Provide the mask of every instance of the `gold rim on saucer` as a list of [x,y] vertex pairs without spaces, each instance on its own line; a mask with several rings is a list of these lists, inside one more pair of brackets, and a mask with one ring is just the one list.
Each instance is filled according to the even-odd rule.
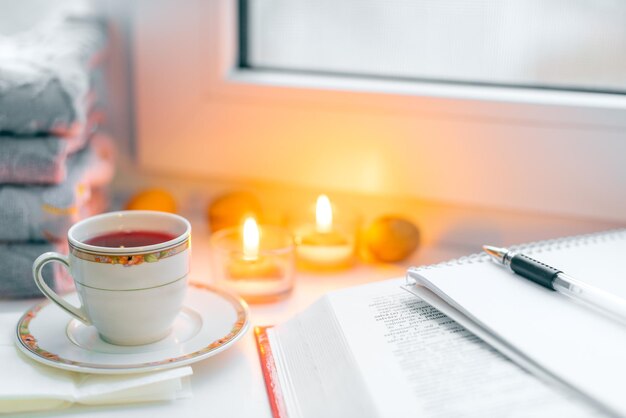
[[[174,337],[171,341],[159,342],[142,346],[112,346],[114,354],[101,353],[78,345],[68,335],[66,330],[73,319],[48,301],[37,304],[22,315],[17,324],[16,333],[17,345],[20,350],[33,359],[50,366],[73,371],[106,374],[136,373],[177,367],[195,362],[211,356],[226,349],[243,336],[249,327],[249,317],[247,304],[242,299],[222,290],[202,284],[190,284],[185,302],[185,309],[195,311],[201,319],[199,331],[188,341],[177,344]],[[57,318],[53,328],[58,328],[53,337],[49,335],[37,335],[46,333],[50,326],[40,327],[38,331],[33,331],[33,324],[44,319],[40,317],[43,310]],[[228,323],[215,323],[219,317],[224,316],[229,317]],[[146,361],[136,361],[137,356],[146,357]],[[209,328],[218,326],[217,332]],[[107,344],[101,340],[99,344]]]

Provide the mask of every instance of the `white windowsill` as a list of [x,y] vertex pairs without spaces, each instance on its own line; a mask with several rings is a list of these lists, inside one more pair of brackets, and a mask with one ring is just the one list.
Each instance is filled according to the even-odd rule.
[[530,89],[492,86],[477,86],[457,84],[434,83],[373,78],[293,73],[286,71],[272,71],[248,69],[236,69],[230,71],[226,78],[226,82],[266,85],[272,86],[345,91],[368,93],[379,93],[397,95],[422,96],[468,100],[476,100],[541,105],[551,105],[611,109],[626,109],[626,95],[604,93]]

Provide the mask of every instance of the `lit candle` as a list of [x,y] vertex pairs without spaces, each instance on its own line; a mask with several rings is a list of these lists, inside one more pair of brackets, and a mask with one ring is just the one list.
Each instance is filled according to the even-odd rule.
[[244,222],[242,230],[242,235],[243,239],[241,257],[236,254],[231,254],[231,259],[229,265],[229,275],[231,279],[239,280],[241,279],[252,280],[279,280],[281,277],[281,272],[274,261],[269,257],[259,256],[260,239],[261,235],[260,229],[254,218],[247,218]]
[[214,278],[216,283],[230,288],[249,302],[266,302],[279,299],[287,295],[293,287],[294,259],[292,238],[285,229],[274,227],[260,227],[254,218],[247,218],[241,228],[233,228],[225,229],[216,233],[211,237]]
[[258,226],[254,218],[249,217],[244,221],[243,230],[243,259],[250,261],[257,260],[258,256],[260,239],[260,234]]
[[327,195],[320,195],[317,199],[315,210],[315,225],[305,224],[297,228],[295,232],[295,238],[298,258],[305,267],[341,267],[351,263],[354,250],[354,233],[349,232],[349,228],[343,228],[335,224],[334,219],[332,205]]
[[330,233],[332,230],[332,224],[333,220],[332,207],[329,198],[323,194],[318,197],[316,205],[316,228],[319,233]]

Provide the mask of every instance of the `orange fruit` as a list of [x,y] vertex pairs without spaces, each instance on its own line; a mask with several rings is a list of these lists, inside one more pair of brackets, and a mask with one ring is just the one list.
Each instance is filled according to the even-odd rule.
[[139,192],[130,198],[125,207],[127,210],[152,210],[173,213],[177,213],[177,206],[175,198],[166,190],[157,188],[151,188]]
[[211,203],[207,210],[208,221],[212,232],[229,227],[239,226],[242,225],[245,218],[251,216],[259,222],[262,214],[260,201],[253,194],[246,192],[232,192],[220,196]]
[[365,244],[373,256],[380,261],[387,262],[395,262],[403,260],[412,254],[419,244],[420,236],[419,229],[410,221],[400,217],[394,216],[383,216],[371,223],[365,232],[364,237]]

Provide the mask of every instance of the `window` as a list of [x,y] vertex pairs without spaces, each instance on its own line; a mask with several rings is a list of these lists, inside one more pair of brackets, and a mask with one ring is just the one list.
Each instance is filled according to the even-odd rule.
[[[408,196],[431,200],[626,221],[626,199],[622,198],[626,177],[626,105],[624,59],[624,6],[618,0],[549,0],[539,1],[441,0],[227,0],[192,0],[183,7],[170,0],[139,0],[133,8],[137,142],[139,165],[149,170],[208,177],[276,182],[324,190]],[[515,65],[521,53],[496,54],[480,43],[474,46],[485,51],[481,66],[490,72],[480,72],[477,62],[440,56],[440,67],[448,71],[446,78],[420,66],[411,44],[381,33],[401,32],[424,50],[431,48],[414,35],[424,28],[409,19],[400,32],[393,20],[410,12],[392,12],[394,7],[457,12],[468,5],[476,9],[463,15],[489,23],[498,19],[482,18],[515,6],[555,16],[567,29],[574,51],[583,46],[581,39],[606,39],[585,50],[587,55],[572,68],[588,76],[566,79],[564,69],[568,48],[548,49],[537,39],[537,24],[547,31],[551,27],[536,14],[518,27],[530,27],[518,43],[531,53],[550,49],[562,65],[551,79]],[[443,35],[460,26],[453,21],[430,29]],[[448,36],[446,44],[452,39],[465,42],[469,36]],[[579,34],[568,24],[579,25]],[[485,62],[502,62],[501,67]],[[438,58],[435,48],[430,59]]]
[[626,2],[619,0],[526,0],[485,0],[481,1],[459,0],[241,0],[241,66],[252,69],[428,81],[622,93],[626,93]]

